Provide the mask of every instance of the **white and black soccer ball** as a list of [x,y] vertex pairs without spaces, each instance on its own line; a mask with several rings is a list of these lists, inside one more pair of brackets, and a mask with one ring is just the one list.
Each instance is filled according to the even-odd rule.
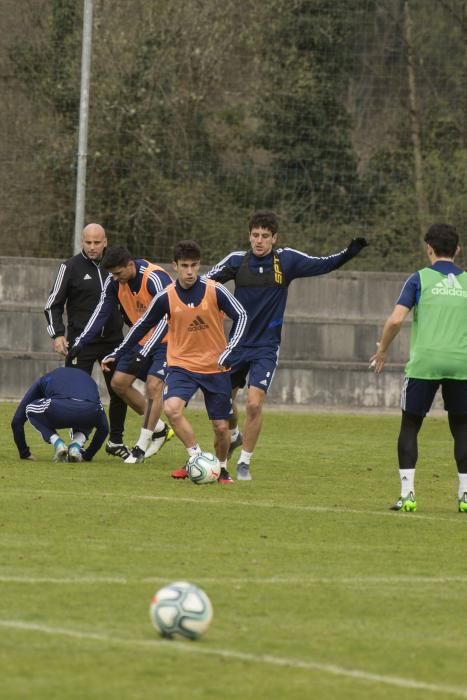
[[216,482],[220,475],[220,462],[216,456],[208,452],[201,452],[190,458],[186,467],[190,480],[196,484],[204,484]]
[[213,609],[210,600],[205,592],[194,584],[187,582],[174,582],[162,588],[153,596],[150,606],[150,616],[153,627],[165,638],[182,637],[190,639],[197,639],[207,631],[213,616]]

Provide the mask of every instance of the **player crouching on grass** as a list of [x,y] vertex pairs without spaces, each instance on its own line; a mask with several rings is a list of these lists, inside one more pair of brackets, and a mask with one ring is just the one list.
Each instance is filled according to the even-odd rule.
[[[73,462],[90,461],[103,444],[108,434],[108,421],[101,402],[95,381],[83,370],[76,368],[60,367],[36,380],[26,393],[16,411],[11,423],[14,438],[21,459],[34,460],[25,438],[24,425],[27,420],[42,436],[45,442],[52,444],[54,449],[53,462]],[[70,428],[72,433],[72,442],[68,447],[56,431],[61,428]],[[88,449],[82,449],[90,434],[95,428],[95,432]]]
[[398,441],[399,474],[401,486],[400,498],[390,509],[405,512],[415,511],[417,507],[414,485],[415,470],[418,457],[418,433],[440,386],[451,432],[454,440],[454,452],[458,473],[458,511],[467,514],[467,273],[455,264],[454,260],[460,250],[459,237],[455,228],[446,224],[435,224],[429,228],[424,238],[430,266],[413,273],[405,283],[393,311],[386,321],[376,352],[370,359],[370,365],[377,374],[384,369],[387,351],[411,309],[414,309],[409,360],[405,368],[405,379],[401,392],[402,419]]
[[[125,351],[129,343],[135,343],[156,325],[155,331],[140,353],[143,357],[147,347],[154,347],[154,342],[163,336],[168,325],[167,344],[167,371],[164,392],[164,411],[178,437],[187,449],[189,458],[201,452],[193,428],[184,414],[184,410],[198,389],[202,391],[207,412],[212,424],[215,437],[214,449],[221,466],[218,482],[222,484],[234,483],[227,470],[227,455],[230,443],[229,420],[232,415],[231,384],[227,369],[230,354],[241,340],[246,328],[247,316],[243,307],[225,287],[213,281],[203,279],[199,275],[201,252],[197,243],[190,240],[179,241],[174,250],[173,268],[177,274],[177,281],[167,287],[156,296],[141,319],[132,327],[122,343],[112,355],[102,360],[103,367],[119,358]],[[224,314],[233,320],[228,344],[224,332]],[[172,478],[185,479],[188,475],[185,467],[172,472]]]

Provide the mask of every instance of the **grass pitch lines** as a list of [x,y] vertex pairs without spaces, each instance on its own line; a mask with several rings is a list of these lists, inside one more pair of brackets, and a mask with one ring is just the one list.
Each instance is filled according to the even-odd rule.
[[6,576],[0,575],[0,584],[3,583],[7,584],[12,583],[38,585],[44,584],[69,585],[126,585],[132,583],[138,583],[123,577],[96,577],[92,576],[70,577],[48,577],[32,576]]
[[459,517],[459,513],[453,509],[452,515],[443,516],[418,513],[402,514],[392,512],[386,509],[380,510],[351,509],[340,505],[329,507],[301,504],[286,504],[278,502],[266,501],[241,500],[233,499],[228,496],[224,499],[178,496],[168,496],[148,494],[134,494],[110,492],[101,492],[71,491],[48,489],[20,489],[5,490],[3,494],[19,495],[23,496],[27,493],[44,496],[54,496],[62,498],[66,496],[82,499],[99,499],[106,498],[127,501],[134,500],[191,504],[204,506],[220,506],[224,508],[228,505],[234,506],[304,512],[331,514],[342,514],[372,516],[393,518],[401,522],[432,521],[442,521],[464,525],[465,517]]
[[[197,581],[201,584],[240,586],[245,585],[293,585],[300,586],[327,585],[350,586],[392,586],[396,585],[425,586],[453,584],[467,585],[467,576],[410,576],[406,575],[339,577],[299,576],[243,577],[233,577],[229,575],[222,577],[198,576]],[[8,584],[12,583],[30,585],[50,584],[55,585],[129,585],[166,584],[173,576],[166,576],[135,578],[130,578],[123,576],[112,576],[102,577],[89,575],[83,576],[28,576],[0,575],[0,583]]]
[[214,648],[200,644],[160,640],[126,639],[100,632],[88,632],[67,628],[55,627],[16,620],[0,620],[0,627],[7,629],[86,641],[97,642],[112,646],[113,645],[144,648],[169,652],[195,654],[221,657],[226,659],[264,665],[297,669],[318,673],[348,678],[360,682],[428,692],[437,695],[467,698],[467,690],[460,687],[431,683],[409,678],[374,673],[359,669],[346,668],[335,664],[323,663],[317,661],[264,654],[258,654],[218,648]]

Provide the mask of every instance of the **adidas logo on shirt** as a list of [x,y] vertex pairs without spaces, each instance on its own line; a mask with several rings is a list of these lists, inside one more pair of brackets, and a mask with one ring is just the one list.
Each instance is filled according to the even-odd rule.
[[83,278],[85,280],[90,280],[93,278],[87,273],[86,273]]
[[189,332],[201,330],[204,330],[208,328],[208,326],[204,321],[201,316],[198,315],[193,321],[189,324],[188,329]]
[[462,285],[460,283],[457,279],[456,275],[450,273],[446,278],[439,282],[432,288],[431,293],[435,295],[442,295],[455,296],[460,297],[467,298],[467,291],[463,289]]

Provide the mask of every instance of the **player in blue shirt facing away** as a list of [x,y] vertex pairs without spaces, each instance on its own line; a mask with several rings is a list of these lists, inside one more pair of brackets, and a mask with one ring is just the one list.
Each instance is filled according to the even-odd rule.
[[[15,442],[21,459],[34,460],[26,441],[24,427],[26,420],[42,435],[44,441],[54,446],[54,462],[73,462],[90,461],[103,444],[109,431],[107,418],[103,408],[95,381],[84,371],[78,368],[60,367],[36,380],[26,393],[14,414],[11,425]],[[72,432],[72,442],[68,447],[56,431],[62,428],[70,428]],[[82,449],[90,434],[95,428],[95,432],[91,442],[87,449]]]
[[[237,465],[237,479],[251,481],[250,461],[259,437],[262,425],[262,407],[277,367],[283,321],[286,305],[289,285],[294,279],[322,275],[337,269],[354,257],[368,244],[364,238],[354,238],[348,247],[337,253],[326,257],[315,257],[290,248],[275,248],[278,232],[278,220],[275,214],[269,211],[258,211],[249,220],[249,234],[250,250],[230,253],[207,273],[207,277],[224,283],[234,279],[235,285],[234,295],[246,310],[248,317],[248,327],[240,345],[231,359],[231,375],[234,417],[231,423],[231,439],[230,456],[235,448],[243,445]],[[238,410],[235,400],[238,390],[248,382],[246,417],[242,435],[239,431],[237,422]]]
[[370,366],[378,374],[384,369],[388,350],[411,310],[413,311],[409,360],[405,367],[405,376],[401,391],[401,423],[397,446],[400,485],[400,498],[390,507],[392,511],[413,512],[417,510],[414,481],[418,455],[418,435],[440,386],[451,433],[454,441],[454,454],[458,475],[458,512],[467,513],[467,327],[465,321],[467,313],[467,273],[454,262],[460,251],[459,234],[454,226],[438,222],[429,227],[424,237],[429,265],[412,274],[405,283],[393,309],[386,321],[375,354],[370,357]]

